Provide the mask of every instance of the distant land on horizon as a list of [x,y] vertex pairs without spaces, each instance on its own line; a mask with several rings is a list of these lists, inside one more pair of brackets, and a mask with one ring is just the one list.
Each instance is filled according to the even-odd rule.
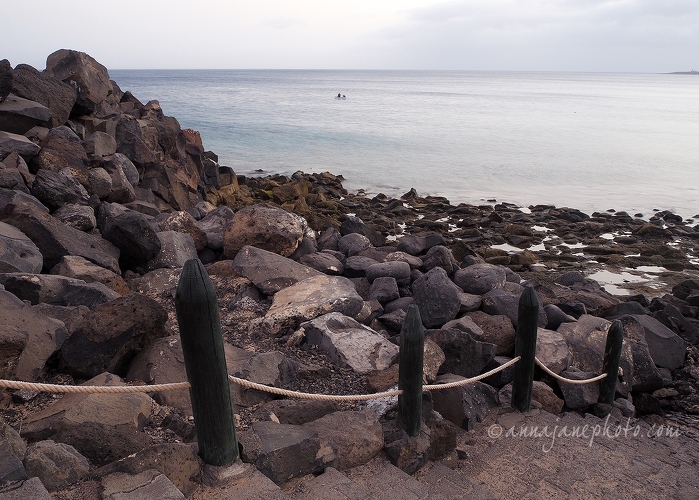
[[699,75],[699,71],[693,70],[689,71],[681,72],[673,72],[668,74],[673,74],[690,75]]

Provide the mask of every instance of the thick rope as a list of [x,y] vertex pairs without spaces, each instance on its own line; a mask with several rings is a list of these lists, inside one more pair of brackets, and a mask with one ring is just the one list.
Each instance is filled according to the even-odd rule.
[[605,373],[602,374],[590,379],[580,380],[576,380],[563,377],[555,373],[545,366],[539,359],[535,357],[535,361],[540,368],[553,377],[558,380],[567,383],[577,385],[581,385],[596,382],[606,377],[608,375]]
[[[188,389],[190,386],[189,382],[151,385],[125,386],[78,386],[36,383],[20,381],[0,380],[0,388],[36,391],[54,393],[86,393],[90,394],[103,393],[127,393],[164,392],[162,391]],[[403,390],[394,390],[377,393],[360,395],[329,395],[298,392],[269,386],[249,381],[229,375],[231,381],[242,386],[275,394],[294,398],[330,401],[364,401],[401,395]],[[445,384],[423,385],[424,390],[440,390],[464,385],[480,380],[505,369],[519,361],[520,357],[516,358],[490,371],[475,377]]]
[[501,366],[475,377],[449,383],[428,385],[423,385],[423,389],[428,390],[441,390],[461,386],[481,380],[499,372],[505,369],[519,361],[522,357],[518,356],[502,365]]
[[172,383],[151,385],[101,386],[87,386],[83,385],[79,386],[38,383],[34,383],[21,381],[0,380],[0,388],[53,393],[86,393],[90,394],[103,393],[132,393],[161,392],[175,390],[186,389],[190,387],[189,382]]

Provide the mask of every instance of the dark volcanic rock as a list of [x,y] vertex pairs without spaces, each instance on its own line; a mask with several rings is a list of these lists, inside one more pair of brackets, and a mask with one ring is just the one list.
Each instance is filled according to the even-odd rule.
[[384,236],[374,229],[365,224],[361,218],[355,216],[351,216],[344,220],[340,228],[340,233],[344,236],[352,233],[356,233],[365,236],[370,241],[373,246],[378,247],[385,245],[386,240]]
[[80,139],[72,130],[65,126],[61,126],[51,130],[44,141],[41,144],[41,149],[38,153],[29,163],[30,170],[35,173],[40,170],[49,170],[53,172],[58,172],[65,168],[70,168],[74,176],[79,172],[88,170],[88,161],[87,154]]
[[475,264],[459,270],[454,274],[454,280],[457,285],[462,288],[464,292],[478,295],[482,295],[496,288],[503,288],[506,280],[506,274],[503,267],[485,263],[483,264]]
[[[518,306],[521,294],[516,294],[508,292],[502,289],[496,288],[482,296],[482,306],[483,311],[491,315],[504,315],[511,319],[514,326],[517,326],[518,316]],[[540,306],[539,308],[538,323],[540,327],[545,327],[548,321],[544,309]]]
[[38,103],[10,94],[2,101],[0,101],[0,130],[17,134],[24,134],[34,127],[39,126],[47,125],[51,117],[51,111],[47,108]]
[[65,255],[78,255],[96,264],[120,274],[119,261],[119,249],[98,235],[89,234],[66,225],[38,209],[34,205],[22,204],[18,206],[6,207],[4,213],[0,213],[0,218],[5,222],[17,228],[29,237],[40,250],[44,259],[44,265],[48,270],[58,264]]
[[452,328],[453,329],[430,330],[427,337],[441,348],[446,358],[440,369],[440,373],[450,373],[466,377],[471,377],[480,374],[485,366],[493,359],[496,353],[496,345],[478,341],[466,332]]
[[6,59],[2,59],[4,60],[0,60],[0,102],[2,102],[9,94],[12,90],[13,84],[13,71],[9,61]]
[[0,273],[26,272],[27,273],[39,273],[43,266],[43,258],[37,246],[23,233],[19,229],[0,221]]
[[152,259],[156,257],[161,248],[161,243],[156,233],[144,215],[136,212],[126,212],[108,221],[102,233],[104,238],[116,246],[121,251],[120,264],[126,269],[145,264]]
[[237,254],[232,263],[233,269],[250,280],[264,294],[271,295],[281,290],[307,278],[322,275],[319,271],[272,252],[252,246],[244,246]]
[[125,377],[131,361],[146,344],[167,335],[164,325],[168,314],[158,303],[144,295],[133,293],[99,306],[85,316],[80,325],[70,338],[62,345],[60,363],[61,369],[73,374],[77,378],[89,378],[106,371]]
[[52,113],[50,124],[51,129],[63,125],[68,119],[77,98],[76,88],[37,70],[31,66],[24,64],[20,64],[14,70],[13,93],[24,98],[40,103],[50,109]]
[[56,172],[42,169],[38,171],[31,187],[31,194],[41,201],[45,205],[53,210],[59,209],[66,204],[87,204],[89,196],[84,187],[71,175],[65,175],[69,171]]
[[446,271],[440,267],[436,267],[413,282],[413,294],[414,302],[419,308],[423,324],[429,328],[438,327],[455,318],[459,312],[461,304],[459,295],[461,291],[448,277]]

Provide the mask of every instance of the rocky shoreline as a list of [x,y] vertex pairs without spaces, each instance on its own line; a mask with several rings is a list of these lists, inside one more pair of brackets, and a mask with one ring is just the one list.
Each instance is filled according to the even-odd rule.
[[[699,226],[668,211],[645,215],[611,211],[587,215],[575,209],[540,205],[523,207],[499,203],[451,205],[444,197],[422,197],[414,188],[398,199],[347,192],[339,176],[323,173],[245,177],[220,164],[196,131],[184,130],[153,101],[145,104],[110,80],[107,69],[85,53],[61,50],[49,55],[45,71],[0,62],[0,379],[100,385],[153,384],[186,380],[172,296],[185,261],[197,257],[205,264],[218,294],[229,373],[260,383],[313,393],[356,394],[386,390],[397,384],[397,338],[409,304],[418,304],[427,333],[425,377],[429,383],[469,377],[506,363],[513,356],[518,298],[527,284],[534,287],[541,302],[538,356],[556,373],[579,379],[600,371],[606,333],[612,319],[622,319],[627,335],[614,408],[598,404],[594,385],[578,391],[538,372],[534,405],[549,413],[584,412],[695,426],[699,408]],[[49,394],[6,390],[1,394],[0,494],[40,498],[108,498],[136,477],[175,495],[202,496],[218,474],[199,462],[188,391],[119,396],[100,394],[55,396]],[[457,438],[493,410],[508,405],[511,370],[476,384],[426,397],[424,431],[414,439],[397,430],[392,402],[376,405],[274,399],[270,394],[231,386],[244,460],[278,483],[333,467],[341,470],[361,465],[380,453],[411,474],[427,462],[454,454]],[[602,271],[622,282],[605,291]],[[279,425],[285,425],[285,446],[277,445]]]

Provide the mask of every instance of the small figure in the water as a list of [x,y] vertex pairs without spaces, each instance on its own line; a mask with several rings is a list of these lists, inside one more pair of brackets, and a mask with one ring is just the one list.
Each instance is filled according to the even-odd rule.
[[342,97],[341,93],[338,93],[338,97],[337,95],[338,98]]

